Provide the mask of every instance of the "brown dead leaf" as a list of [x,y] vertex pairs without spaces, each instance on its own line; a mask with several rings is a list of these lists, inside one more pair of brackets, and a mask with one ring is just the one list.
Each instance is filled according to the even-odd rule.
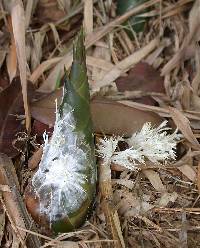
[[144,58],[152,51],[154,50],[159,43],[159,39],[157,38],[156,38],[150,42],[145,46],[137,51],[133,53],[120,62],[114,66],[112,70],[111,70],[107,73],[105,75],[102,79],[94,83],[92,86],[93,91],[96,91],[100,89],[101,87],[106,86],[110,84],[114,81],[120,76],[127,71],[132,67],[138,63]]
[[5,221],[5,212],[0,202],[0,247],[1,245],[2,239],[4,235]]
[[159,0],[151,0],[147,2],[145,2],[143,3],[133,8],[132,8],[122,15],[117,17],[117,18],[110,22],[109,22],[101,28],[97,29],[86,38],[86,43],[88,48],[99,40],[104,36],[109,33],[114,29],[114,27],[118,26],[126,21],[128,18],[137,14],[145,9],[150,8],[148,7],[153,6],[159,2]]
[[39,3],[38,4],[37,9],[36,11],[38,19],[44,23],[53,22],[55,22],[59,20],[65,16],[67,14],[62,10],[60,9],[57,1],[53,0],[41,0],[37,2]]
[[4,89],[9,86],[9,80],[5,74],[5,77],[3,73],[2,72],[0,79],[0,92]]
[[[85,45],[87,49],[88,48],[95,44],[95,43],[103,37],[110,32],[117,26],[124,22],[131,16],[137,14],[143,10],[148,8],[149,7],[154,5],[160,1],[158,0],[151,0],[149,1],[144,3],[132,9],[131,9],[121,16],[118,17],[112,21],[105,25],[100,28],[97,28],[96,30],[86,37]],[[72,61],[72,51],[68,51],[70,52],[68,53],[62,57],[62,59],[55,67],[51,72],[40,88],[41,93],[42,92],[51,93],[55,88],[55,83],[60,73],[62,75],[64,71],[64,67],[68,70],[70,66]]]
[[[16,227],[14,226],[17,224],[23,227],[24,226],[25,227],[24,221],[23,220],[20,215],[19,211],[20,210],[16,208],[16,202],[13,197],[13,193],[11,192],[3,191],[2,194],[2,198],[1,200],[4,207],[8,216],[9,220],[11,223],[12,227],[20,242],[26,247],[25,244],[25,239],[26,233],[18,231]],[[9,165],[13,163],[5,156],[6,155],[1,154],[0,159],[0,180],[1,184],[8,185],[9,187],[9,179],[7,178],[7,174],[5,170],[5,167],[10,167],[11,169],[12,165],[13,167],[14,170],[14,166],[12,164],[11,166]],[[19,184],[18,184],[14,187],[16,187],[16,190],[18,190]],[[16,177],[12,179],[15,183]],[[15,209],[15,211],[12,211],[12,209]]]
[[180,66],[182,62],[189,58],[187,58],[187,48],[193,43],[199,40],[200,38],[199,32],[200,24],[199,12],[200,6],[199,0],[196,0],[190,12],[189,19],[189,32],[185,38],[184,39],[181,47],[180,48],[168,62],[164,66],[161,72],[161,75],[165,75],[175,68]]
[[31,82],[36,83],[36,82],[43,73],[47,70],[51,68],[54,64],[58,63],[61,59],[60,57],[57,57],[50,59],[43,62],[36,68],[30,76],[29,79]]
[[95,132],[100,133],[108,134],[123,135],[127,135],[127,136],[131,135],[135,132],[142,128],[143,124],[146,122],[150,122],[157,125],[162,122],[162,118],[155,114],[151,112],[147,112],[139,110],[124,105],[113,101],[97,100],[93,100],[91,103],[92,118]]
[[193,182],[195,182],[197,178],[197,174],[194,168],[192,168],[194,167],[188,164],[183,164],[185,165],[179,166],[176,168],[179,169],[187,178]]
[[192,110],[199,111],[200,111],[200,97],[197,95],[193,93],[191,96],[191,104],[190,102]]
[[6,56],[6,52],[7,53],[5,49],[0,49],[0,68],[1,68],[4,62]]
[[43,32],[37,32],[33,34],[32,42],[31,53],[30,51],[31,59],[30,57],[31,65],[31,71],[35,70],[40,64],[40,63],[42,56],[43,51],[42,50],[42,46],[44,41],[45,35],[45,33]]
[[200,145],[196,138],[195,137],[190,126],[190,124],[189,120],[185,117],[183,113],[182,113],[177,109],[170,107],[169,106],[169,110],[171,114],[171,116],[173,120],[178,128],[182,133],[187,140],[192,144],[194,148],[198,150],[200,149]]
[[59,103],[60,105],[62,94],[62,89],[60,89],[53,92],[53,93],[48,95],[44,97],[40,100],[31,103],[31,114],[35,120],[41,121],[40,122],[50,126],[51,127],[55,126],[54,125],[55,119],[55,114],[56,106],[55,101],[57,98],[58,104],[59,107]]
[[38,3],[38,1],[36,0],[37,1],[32,0],[28,0],[30,1],[27,1],[25,12],[25,19],[26,27],[29,27],[29,25],[31,21],[32,16],[36,7]]
[[[94,128],[95,132],[100,133],[106,134],[125,135],[130,135],[134,132],[141,128],[145,122],[152,122],[152,124],[159,124],[162,122],[162,118],[155,114],[151,112],[147,112],[135,109],[113,101],[103,100],[93,100],[91,103],[91,110]],[[55,121],[55,99],[58,99],[58,105],[61,98],[62,90],[58,90],[39,101],[31,103],[31,112],[33,117],[41,122],[50,126],[53,126]]]
[[[138,109],[146,112],[147,111],[153,112],[160,115],[160,116],[165,117],[171,117],[169,107],[161,107],[149,105],[141,103],[131,101],[127,100],[120,100],[122,101],[118,101],[118,103],[122,103],[124,105]],[[186,112],[183,112],[186,117],[191,120],[195,120],[199,121],[200,119],[200,117],[199,116],[189,112],[184,111]]]
[[43,151],[43,147],[41,146],[32,156],[29,160],[28,163],[28,168],[32,170],[36,169],[41,159]]
[[158,199],[157,203],[159,206],[160,207],[167,207],[167,206],[170,202],[174,203],[176,200],[178,196],[179,195],[175,192],[172,193],[164,192],[161,197],[162,198]]
[[58,248],[79,248],[80,247],[78,243],[70,241],[62,241],[61,244],[55,246]]
[[88,34],[92,32],[93,30],[93,0],[85,0],[84,3],[84,23],[85,33]]
[[8,29],[10,33],[11,38],[11,42],[10,47],[8,54],[6,58],[7,69],[10,81],[11,83],[13,79],[16,75],[17,67],[17,58],[16,51],[15,40],[14,38],[12,24],[10,16],[8,19]]
[[160,192],[164,192],[166,191],[166,187],[165,186],[162,182],[158,173],[155,171],[151,169],[147,169],[149,170],[144,170],[142,171],[143,173],[149,180],[152,185],[156,190],[156,191]]
[[[107,71],[105,70],[107,67],[108,71],[112,69],[114,65],[111,62],[111,55],[109,51],[109,47],[105,42],[101,41],[99,41],[94,49],[92,57],[90,57],[90,59],[92,58],[93,59],[93,63],[91,63],[91,67],[92,67],[91,71],[92,75],[92,79],[94,82],[103,78],[103,77]],[[102,60],[102,65],[105,65],[105,68],[98,68],[93,65],[96,65],[99,59]],[[89,59],[87,55],[86,62],[87,64],[87,59]]]
[[11,14],[12,24],[15,43],[17,55],[17,57],[19,65],[20,76],[22,88],[23,99],[25,112],[26,120],[26,128],[28,132],[30,131],[31,123],[30,113],[28,104],[27,87],[27,82],[26,69],[27,65],[26,56],[25,35],[25,15],[22,1],[20,0],[14,0],[12,1]]
[[[16,139],[16,134],[24,130],[24,125],[21,118],[21,121],[20,118],[24,113],[22,95],[21,90],[21,86],[19,77],[18,77],[13,80],[13,81],[8,87],[1,92],[0,93],[0,104],[1,108],[0,113],[0,152],[2,152],[6,154],[11,157],[17,156],[16,155],[20,152],[14,148],[12,142],[13,144],[14,139]],[[31,83],[29,83],[29,93],[31,94],[33,91],[33,87]]]
[[195,37],[193,37],[193,42],[198,41],[200,38],[199,27],[200,21],[200,17],[199,13],[200,9],[200,1],[198,0],[196,0],[194,3],[192,8],[189,14],[189,25],[190,35]]
[[30,246],[28,247],[32,247],[39,248],[40,246],[40,242],[37,236],[28,235],[30,236],[26,237],[26,231],[25,233],[24,231],[18,229],[17,226],[19,226],[25,229],[30,229],[30,228],[35,230],[35,226],[27,212],[19,190],[19,184],[15,170],[11,160],[6,155],[2,154],[0,154],[0,183],[6,185],[10,188],[11,191],[3,191],[1,194],[1,199],[2,205],[7,215],[13,229],[18,239],[21,243],[24,248],[27,247],[25,243],[26,243],[26,238],[27,238],[27,241]]
[[197,186],[199,194],[200,194],[200,163],[199,161],[198,166],[197,171],[198,169],[197,174]]
[[132,190],[134,188],[135,184],[133,181],[126,179],[112,179],[112,182],[117,184],[122,185],[126,187],[127,187],[127,188]]
[[[128,75],[124,77],[120,77],[116,80],[116,84],[118,89],[120,92],[129,91],[134,91],[138,90],[146,92],[154,92],[165,93],[164,84],[163,78],[160,75],[159,71],[155,70],[152,66],[144,62],[141,62],[137,64],[128,72]],[[143,97],[135,100],[137,101],[148,104],[153,105],[155,102],[152,98],[148,97]]]
[[[86,63],[88,66],[92,66],[95,70],[96,69],[103,71],[104,72],[100,74],[100,78],[102,78],[102,74],[104,75],[106,71],[108,71],[112,69],[113,65],[111,62],[106,61],[106,58],[102,59],[100,57],[102,56],[98,56],[98,59],[97,57],[93,55],[93,57],[89,56],[86,57]],[[54,58],[46,60],[39,65],[38,66],[33,72],[29,78],[30,81],[34,83],[36,83],[36,82],[44,72],[48,70],[57,63],[61,61],[62,58],[60,57],[54,57]],[[41,86],[40,91],[45,92],[45,87]],[[106,56],[109,57],[110,57],[109,53],[107,52]],[[70,66],[71,61],[68,66],[65,65],[68,69]],[[95,78],[92,79],[95,80]]]
[[118,211],[121,217],[122,216],[132,216],[137,217],[135,216],[143,215],[147,212],[154,207],[154,206],[136,194],[133,193],[133,190],[132,192],[126,191],[125,192],[121,190],[116,190],[114,193],[114,204],[119,206],[119,210]]

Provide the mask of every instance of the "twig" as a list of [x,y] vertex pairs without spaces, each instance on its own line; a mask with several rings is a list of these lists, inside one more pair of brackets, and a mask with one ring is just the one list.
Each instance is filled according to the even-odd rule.
[[106,165],[101,162],[99,168],[100,174],[99,176],[100,192],[102,199],[102,206],[106,219],[107,227],[112,236],[113,240],[117,240],[117,243],[113,245],[116,248],[125,248],[125,244],[121,233],[121,229],[118,214],[117,212],[112,205],[112,190],[111,175],[111,171],[110,166],[106,164]]

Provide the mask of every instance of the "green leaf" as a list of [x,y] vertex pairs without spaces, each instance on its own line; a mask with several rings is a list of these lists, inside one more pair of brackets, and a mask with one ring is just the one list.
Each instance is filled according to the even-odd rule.
[[[121,15],[125,13],[130,9],[135,7],[147,1],[148,0],[125,0],[127,1],[121,0],[117,0],[117,14],[120,15]],[[132,16],[134,17],[129,18],[127,22],[125,23],[126,29],[131,28],[136,32],[138,33],[143,31],[146,22],[146,18],[137,16]],[[128,33],[131,37],[131,31],[130,31]]]
[[56,89],[60,88],[61,84],[61,70],[58,74],[56,81],[56,85],[55,89]]

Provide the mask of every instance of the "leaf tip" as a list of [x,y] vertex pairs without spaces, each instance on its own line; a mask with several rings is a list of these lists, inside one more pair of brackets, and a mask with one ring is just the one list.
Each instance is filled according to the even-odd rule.
[[85,54],[84,37],[84,32],[83,28],[81,28],[74,43],[73,48],[73,61],[75,61],[83,63],[85,60]]

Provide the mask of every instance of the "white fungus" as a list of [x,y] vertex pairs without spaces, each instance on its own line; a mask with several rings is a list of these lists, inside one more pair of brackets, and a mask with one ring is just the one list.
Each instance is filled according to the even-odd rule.
[[109,164],[112,162],[123,166],[130,170],[134,170],[138,168],[137,166],[140,162],[140,164],[144,164],[148,160],[152,162],[157,163],[176,158],[175,151],[177,143],[181,136],[177,133],[177,129],[173,134],[168,134],[167,132],[170,128],[166,126],[167,122],[168,121],[164,121],[160,126],[156,128],[152,128],[151,123],[145,123],[142,128],[139,132],[133,134],[131,138],[125,140],[130,147],[122,151],[117,151],[118,141],[123,140],[121,136],[116,138],[115,137],[100,139],[100,143],[98,147],[97,151],[100,157],[104,159],[104,164]]
[[87,179],[83,172],[87,171],[86,165],[88,164],[86,155],[80,147],[84,145],[84,137],[82,133],[75,131],[75,122],[72,109],[67,103],[63,108],[63,118],[57,111],[53,135],[52,136],[50,142],[48,142],[48,135],[44,133],[44,141],[45,141],[42,158],[39,167],[32,180],[32,184],[40,202],[40,212],[48,217],[50,222],[55,221],[58,219],[66,217],[66,214],[71,213],[79,209],[83,202],[87,198],[87,194],[83,188],[83,184],[87,181]]

